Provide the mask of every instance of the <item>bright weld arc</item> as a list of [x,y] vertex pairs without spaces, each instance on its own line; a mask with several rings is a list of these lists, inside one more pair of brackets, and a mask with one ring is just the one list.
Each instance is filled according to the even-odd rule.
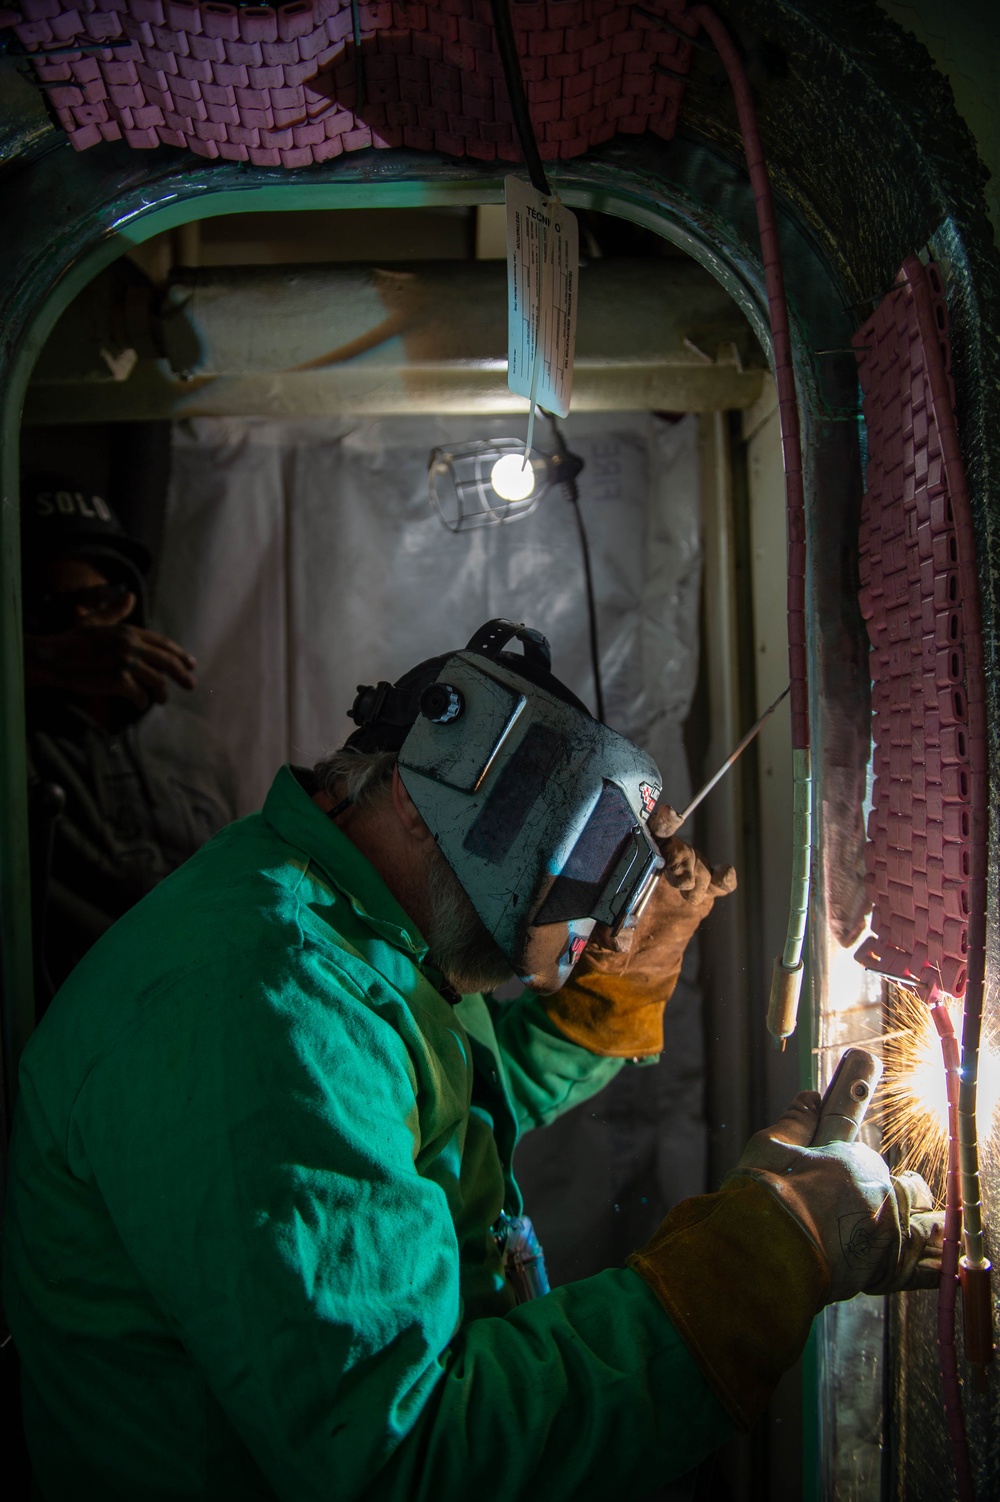
[[[981,1281],[989,1276],[988,1263],[984,1271],[960,1256],[963,1231],[962,1145],[959,1138],[960,1087],[962,1066],[952,1009],[962,1005],[934,988],[925,1002],[907,987],[898,984],[889,991],[891,1003],[912,1019],[910,1062],[929,1026],[939,1037],[947,1096],[947,1134],[942,1145],[940,1127],[929,1135],[937,1144],[937,1164],[945,1157],[945,1207],[941,1273],[938,1295],[937,1339],[946,1425],[951,1446],[958,1502],[976,1502],[976,1488],[968,1444],[955,1335],[957,1291],[962,1282],[966,1356],[972,1361],[977,1387],[984,1385],[986,1365],[992,1357],[992,1328],[989,1299],[983,1305]],[[997,1033],[982,1040],[981,1062],[991,1055],[997,1060]],[[928,1145],[929,1113],[923,1103],[924,1147]],[[971,1135],[974,1151],[978,1152],[978,1134],[973,1121]],[[910,1109],[908,1125],[911,1131],[916,1112]],[[906,1050],[905,1039],[898,1044]]]
[[[943,1192],[948,1133],[948,1108],[946,1084],[942,1080],[938,1037],[928,1004],[908,987],[893,986],[888,1017],[892,1029],[882,1036],[885,1066],[880,1104],[874,1113],[881,1124],[884,1146],[902,1151],[900,1167],[918,1169],[938,1193]],[[980,1067],[979,1129],[984,1148],[992,1160],[1000,1156],[1000,1037],[994,1024],[983,1038]],[[954,1028],[960,1022],[961,1004],[951,999],[946,1003]],[[960,1069],[957,1078],[968,1077],[968,1071]]]

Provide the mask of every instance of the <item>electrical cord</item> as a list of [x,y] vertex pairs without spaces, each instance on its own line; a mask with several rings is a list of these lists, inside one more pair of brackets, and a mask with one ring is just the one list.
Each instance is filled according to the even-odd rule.
[[356,94],[354,107],[356,116],[365,107],[365,77],[364,60],[362,50],[362,35],[359,0],[351,0]]
[[[495,36],[516,131],[532,185],[547,198],[552,196],[541,159],[528,105],[508,0],[491,0]],[[553,456],[557,481],[563,485],[568,499],[573,508],[582,555],[588,616],[588,635],[595,696],[596,718],[605,724],[605,711],[601,671],[595,596],[589,542],[580,506],[577,479],[584,461],[569,452],[553,413],[544,412],[551,425],[556,452]]]
[[567,498],[573,507],[582,554],[588,615],[588,628],[591,662],[595,693],[596,718],[602,723],[606,723],[600,660],[596,605],[588,537],[580,508],[577,478],[583,467],[582,459],[568,450],[554,414],[545,412],[551,427],[556,450],[552,457],[556,480],[564,486]]
[[551,197],[551,191],[542,162],[529,110],[510,12],[508,0],[490,0],[497,48],[503,71],[514,124],[532,185],[546,197]]

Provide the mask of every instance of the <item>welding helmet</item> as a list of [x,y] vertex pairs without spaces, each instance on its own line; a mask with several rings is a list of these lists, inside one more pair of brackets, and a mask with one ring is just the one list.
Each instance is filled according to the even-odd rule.
[[[630,742],[594,719],[582,704],[551,672],[549,643],[539,632],[498,618],[479,628],[465,649],[426,661],[392,685],[360,686],[351,715],[359,727],[346,744],[359,750],[397,750],[400,776],[409,795],[488,931],[525,985],[545,994],[562,987],[598,921],[617,931],[641,905],[664,861],[645,826],[662,787],[655,761]],[[516,639],[524,655],[503,649]]]

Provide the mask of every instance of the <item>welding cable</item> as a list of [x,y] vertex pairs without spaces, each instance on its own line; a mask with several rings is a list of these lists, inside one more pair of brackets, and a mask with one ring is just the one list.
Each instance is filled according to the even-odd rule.
[[795,1030],[803,969],[802,957],[806,933],[810,893],[812,790],[808,751],[793,747],[793,862],[788,922],[783,952],[774,962],[767,1018],[767,1025],[776,1046],[783,1049],[787,1039]]
[[785,484],[788,543],[787,604],[794,793],[792,877],[788,927],[783,954],[775,961],[767,1027],[779,1047],[794,1032],[803,970],[802,956],[810,894],[811,868],[811,772],[805,620],[805,582],[806,536],[801,436],[788,315],[775,210],[748,78],[736,47],[725,25],[710,7],[698,4],[689,13],[689,19],[708,34],[726,69],[733,92],[756,208],[772,339]]
[[944,995],[932,991],[930,999],[931,1016],[940,1039],[946,1082],[949,1123],[944,1236],[937,1316],[937,1336],[946,1424],[949,1436],[959,1502],[975,1502],[975,1491],[961,1394],[955,1338],[955,1313],[959,1271],[959,1256],[962,1233],[962,1196],[959,1151],[959,1106],[961,1069],[958,1043]]
[[490,0],[497,48],[503,71],[515,128],[532,185],[547,198],[552,196],[539,151],[532,121],[530,115],[508,0]]
[[988,845],[988,780],[984,662],[975,537],[942,341],[948,327],[944,291],[936,267],[925,268],[918,258],[909,258],[902,268],[912,291],[919,330],[927,353],[926,370],[941,438],[943,466],[952,506],[958,585],[963,625],[968,723],[970,837],[969,846],[967,978],[964,999],[958,1133],[963,1211],[964,1253],[960,1264],[965,1352],[980,1386],[985,1385],[986,1368],[994,1356],[990,1260],[985,1253],[980,1186],[977,1117],[978,1078],[985,977]]

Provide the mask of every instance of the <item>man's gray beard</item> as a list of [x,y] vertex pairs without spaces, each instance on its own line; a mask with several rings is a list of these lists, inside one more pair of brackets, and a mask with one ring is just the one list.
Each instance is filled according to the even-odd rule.
[[441,851],[435,846],[431,852],[428,874],[428,886],[431,908],[430,931],[427,935],[430,957],[453,987],[462,994],[495,989],[512,979],[514,973],[510,963],[486,928]]

